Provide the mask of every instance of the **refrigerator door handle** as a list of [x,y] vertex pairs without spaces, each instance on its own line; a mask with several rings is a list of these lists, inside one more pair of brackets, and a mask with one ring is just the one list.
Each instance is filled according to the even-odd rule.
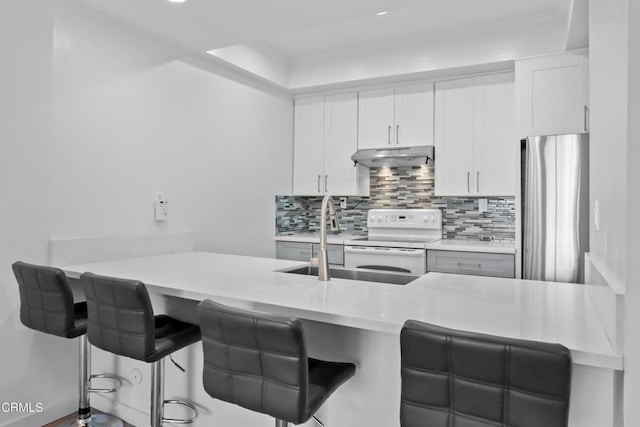
[[467,191],[470,192],[470,171],[468,171],[467,174]]

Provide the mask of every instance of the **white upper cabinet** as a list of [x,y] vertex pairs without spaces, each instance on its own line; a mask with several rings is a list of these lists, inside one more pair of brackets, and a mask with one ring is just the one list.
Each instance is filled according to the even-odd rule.
[[294,194],[303,195],[322,194],[322,181],[324,173],[324,97],[295,100],[294,130],[294,175],[293,180]]
[[575,133],[584,133],[589,131],[588,74],[588,59],[586,54],[569,53],[516,61],[516,74],[520,112],[519,138],[524,138],[528,136]]
[[435,100],[435,195],[469,195],[471,191],[471,174],[473,170],[474,118],[474,78],[468,78],[436,83]]
[[478,77],[475,82],[475,111],[477,115],[475,119],[474,148],[475,184],[477,193],[485,195],[515,195],[517,190],[516,181],[516,172],[519,167],[520,144],[516,134],[516,127],[514,73],[505,73]]
[[422,84],[359,92],[358,131],[358,148],[389,148],[401,146],[433,145],[433,83]]
[[295,107],[294,142],[294,195],[369,195],[369,170],[362,166],[355,167],[350,157],[357,149],[357,127],[358,109],[356,93],[345,94],[296,100]]
[[514,73],[503,73],[436,83],[435,100],[435,194],[441,196],[503,196],[516,195],[515,176],[519,144],[514,131],[515,110],[514,91]]
[[358,117],[358,149],[371,148],[388,147],[392,145],[392,130],[394,126],[394,89],[387,89],[359,92]]

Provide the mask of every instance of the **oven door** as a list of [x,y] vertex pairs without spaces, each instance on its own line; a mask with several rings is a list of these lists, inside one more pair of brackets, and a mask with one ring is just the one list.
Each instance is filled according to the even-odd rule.
[[426,274],[426,249],[397,248],[364,246],[345,246],[344,250],[345,254],[344,260],[346,269],[361,269],[419,275]]

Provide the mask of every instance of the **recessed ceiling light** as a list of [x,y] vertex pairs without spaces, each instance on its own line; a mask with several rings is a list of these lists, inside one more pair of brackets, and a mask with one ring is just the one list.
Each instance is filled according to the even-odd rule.
[[387,14],[389,12],[387,11],[382,11],[375,14],[378,16],[382,16]]
[[186,0],[167,0],[174,3],[182,3],[186,2]]

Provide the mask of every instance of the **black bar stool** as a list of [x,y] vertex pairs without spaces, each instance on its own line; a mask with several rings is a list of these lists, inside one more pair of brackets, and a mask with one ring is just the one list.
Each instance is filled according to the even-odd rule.
[[115,388],[102,389],[91,387],[91,379],[96,378],[106,378],[120,382],[117,378],[107,375],[90,375],[90,347],[87,343],[87,306],[85,302],[74,303],[72,291],[67,278],[63,271],[57,268],[26,263],[19,261],[11,265],[18,284],[21,304],[20,309],[20,320],[27,327],[45,333],[69,339],[79,337],[79,406],[77,420],[72,424],[84,426],[107,426],[120,427],[124,424],[118,418],[105,414],[91,414],[89,393],[110,393],[115,392]]
[[[92,345],[115,354],[146,362],[152,364],[151,391],[151,427],[159,427],[165,422],[180,424],[190,424],[198,417],[198,412],[194,405],[188,402],[176,400],[164,400],[164,358],[172,353],[200,340],[200,331],[197,325],[182,322],[165,315],[154,315],[148,292],[144,284],[138,281],[102,276],[90,273],[83,273],[80,280],[87,299],[88,317],[88,338]],[[174,419],[164,418],[164,407],[166,403],[186,406],[194,412],[194,417],[186,419]]]
[[570,400],[572,361],[570,351],[562,345],[506,338],[449,329],[411,320],[405,323],[401,333],[401,376],[402,380],[400,420],[402,427],[446,426],[455,425],[503,425],[525,427],[554,427],[567,426]]
[[348,363],[328,362],[307,357],[303,328],[299,319],[287,318],[228,307],[206,299],[197,306],[198,318],[202,333],[204,360],[203,380],[205,391],[212,397],[276,417],[276,427],[287,427],[288,423],[299,424],[312,418],[322,425],[313,415],[333,392],[355,373],[355,365]]

